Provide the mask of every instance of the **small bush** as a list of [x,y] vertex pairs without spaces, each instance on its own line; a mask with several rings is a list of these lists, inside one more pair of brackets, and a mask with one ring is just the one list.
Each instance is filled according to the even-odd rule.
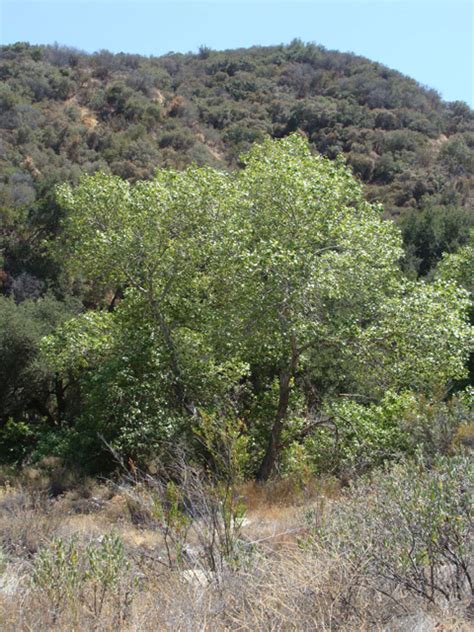
[[14,560],[30,559],[35,555],[49,535],[57,529],[61,517],[52,511],[53,507],[53,501],[47,498],[46,494],[35,488],[7,488],[4,494],[0,493],[0,546],[8,557]]
[[469,567],[472,551],[474,464],[466,457],[438,457],[433,468],[428,469],[422,460],[402,462],[389,470],[379,471],[373,482],[363,480],[352,487],[345,500],[336,505],[328,520],[315,528],[316,542],[349,560],[356,566],[364,569],[363,574],[367,582],[372,584],[380,593],[393,595],[402,590],[432,603],[462,599],[472,591],[472,579]]
[[[408,438],[402,427],[402,421],[414,407],[415,400],[411,394],[398,394],[387,392],[379,403],[362,404],[350,399],[342,398],[327,408],[327,417],[316,421],[315,430],[306,440],[304,445],[306,458],[313,471],[318,474],[332,474],[348,480],[379,466],[386,461],[394,459],[409,449]],[[302,462],[301,455],[297,461]]]
[[61,611],[68,605],[75,607],[75,599],[78,589],[84,578],[83,571],[76,540],[72,539],[66,542],[59,538],[51,541],[50,545],[41,549],[36,557],[32,579],[33,587],[37,589],[49,606],[53,623],[55,623]]
[[236,481],[214,478],[207,473],[199,470],[180,460],[174,470],[165,476],[138,475],[134,483],[123,488],[128,500],[128,507],[134,521],[146,524],[149,529],[155,530],[162,535],[166,552],[166,565],[171,569],[182,569],[190,566],[196,567],[214,579],[219,579],[218,574],[230,568],[238,567],[243,560],[242,551],[241,527],[245,516],[245,508],[238,495],[235,487]]
[[459,427],[453,439],[451,446],[454,451],[458,450],[461,448],[467,449],[474,450],[474,421],[470,421],[460,426]]
[[131,572],[131,566],[126,556],[122,540],[115,533],[108,533],[97,543],[91,543],[81,549],[76,538],[66,540],[57,537],[40,550],[35,559],[32,580],[33,589],[37,592],[41,600],[45,601],[51,614],[52,623],[56,622],[63,611],[67,609],[68,615],[77,618],[79,608],[84,606],[96,626],[106,608],[111,612],[116,624],[120,624],[128,615],[136,583],[135,578]]
[[7,558],[2,548],[0,548],[0,577],[4,574],[7,566]]
[[431,461],[436,458],[436,454],[446,454],[458,451],[469,444],[463,440],[469,435],[468,429],[474,410],[473,404],[464,393],[459,393],[449,400],[432,402],[421,396],[400,422],[401,428],[406,436],[408,450],[412,453],[416,451],[421,452],[427,460]]

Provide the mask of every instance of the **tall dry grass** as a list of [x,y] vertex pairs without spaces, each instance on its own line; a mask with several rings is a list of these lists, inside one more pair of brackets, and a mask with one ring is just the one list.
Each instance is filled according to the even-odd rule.
[[[344,493],[332,485],[320,484],[315,492],[303,497],[287,493],[290,482],[273,483],[266,489],[249,484],[240,490],[243,502],[249,508],[226,536],[218,497],[194,498],[194,514],[178,503],[175,516],[163,516],[162,510],[170,508],[167,485],[126,484],[119,487],[91,484],[52,497],[37,485],[30,489],[24,481],[19,486],[3,486],[0,496],[0,630],[7,632],[65,632],[94,630],[131,632],[156,631],[285,631],[352,632],[358,630],[405,632],[434,631],[467,631],[472,629],[469,589],[456,598],[428,600],[374,572],[373,551],[369,549],[350,553],[344,535],[339,546],[326,547],[321,529],[343,519],[343,508],[361,500],[355,492]],[[188,512],[187,533],[167,540],[166,528],[180,528],[181,511]],[[210,493],[197,480],[185,495]],[[213,556],[221,555],[218,565],[212,565],[209,546],[217,547]],[[231,548],[226,550],[226,537],[233,538]],[[365,521],[363,507],[359,502],[360,520]]]

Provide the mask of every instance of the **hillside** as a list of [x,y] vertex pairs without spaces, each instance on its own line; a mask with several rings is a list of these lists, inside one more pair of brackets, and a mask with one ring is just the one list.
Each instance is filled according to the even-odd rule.
[[150,178],[158,167],[182,167],[192,162],[224,169],[237,167],[239,154],[266,136],[281,137],[301,129],[317,151],[333,159],[341,152],[365,185],[368,199],[382,201],[388,214],[402,222],[406,247],[406,269],[413,273],[428,274],[444,250],[454,250],[466,241],[469,226],[473,223],[474,114],[464,102],[444,103],[437,93],[392,70],[363,58],[296,41],[287,46],[216,52],[203,47],[197,54],[171,54],[161,57],[147,57],[103,51],[90,55],[68,48],[19,44],[2,47],[0,62],[0,250],[5,258],[0,274],[3,294],[15,293],[17,299],[39,296],[47,286],[57,288],[60,272],[43,251],[43,238],[56,234],[60,214],[54,201],[53,185],[66,181],[76,182],[82,172],[108,171],[131,180]]

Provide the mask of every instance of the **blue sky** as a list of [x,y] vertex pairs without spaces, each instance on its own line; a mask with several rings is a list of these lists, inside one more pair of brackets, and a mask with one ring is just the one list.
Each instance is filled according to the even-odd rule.
[[35,43],[58,43],[76,47],[89,52],[105,49],[150,55],[159,55],[171,51],[182,52],[195,51],[203,44],[215,49],[221,49],[287,43],[296,37],[323,45],[328,48],[357,53],[396,69],[437,90],[446,100],[464,100],[474,107],[474,43],[474,3],[470,0],[311,0],[290,2],[286,0],[223,0],[210,2],[177,0],[173,2],[158,0],[0,0],[0,40],[2,44],[20,41]]

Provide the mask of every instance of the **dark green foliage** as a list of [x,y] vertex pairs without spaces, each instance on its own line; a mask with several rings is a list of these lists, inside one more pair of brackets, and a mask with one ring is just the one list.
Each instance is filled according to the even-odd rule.
[[65,420],[61,419],[62,405],[61,398],[64,394],[65,385],[58,380],[42,358],[39,349],[39,345],[41,338],[51,332],[58,324],[78,311],[80,304],[71,300],[61,302],[49,296],[39,300],[26,300],[18,306],[11,298],[0,297],[0,460],[19,460],[27,448],[34,444],[39,430],[44,431],[45,427],[58,429]]
[[[455,206],[427,205],[420,209],[412,209],[402,215],[399,222],[403,235],[406,253],[405,270],[424,276],[434,269],[444,253],[454,252],[460,247],[468,243],[470,230],[474,225],[474,215],[468,208]],[[418,183],[418,187],[423,188],[422,183]]]

